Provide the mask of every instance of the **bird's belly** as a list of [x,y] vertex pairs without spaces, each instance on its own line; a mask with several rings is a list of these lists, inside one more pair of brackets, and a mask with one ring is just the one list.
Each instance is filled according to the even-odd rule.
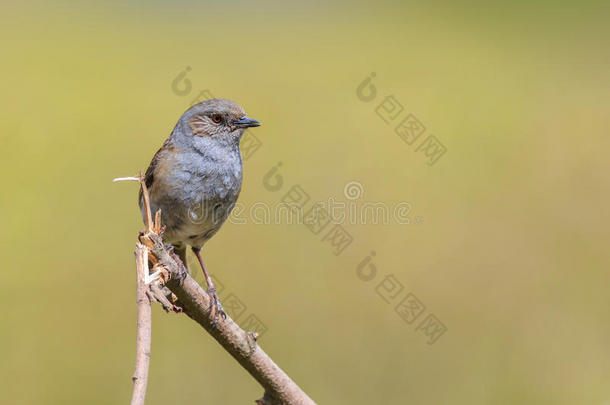
[[171,237],[171,243],[183,245],[184,244],[199,247],[201,246],[217,232],[220,228],[220,224],[209,221],[207,221],[200,223],[187,221],[184,225],[174,228],[172,234],[168,236],[168,241]]
[[185,244],[200,247],[217,232],[228,217],[235,204],[239,191],[239,187],[227,189],[223,187],[218,187],[211,189],[203,184],[196,189],[191,188],[189,194],[190,198],[180,200],[166,201],[166,205],[172,204],[161,211],[172,214],[167,216],[163,215],[167,226],[166,237],[167,241],[174,244]]

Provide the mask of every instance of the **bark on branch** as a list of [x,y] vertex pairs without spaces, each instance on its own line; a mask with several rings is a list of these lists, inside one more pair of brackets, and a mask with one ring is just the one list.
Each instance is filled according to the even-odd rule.
[[[144,268],[145,276],[141,285],[138,269],[138,342],[136,357],[136,368],[132,405],[144,404],[144,399],[150,354],[150,300],[161,302],[165,310],[182,311],[201,326],[258,381],[264,390],[264,396],[256,401],[258,405],[315,405],[314,401],[264,352],[257,342],[258,333],[244,331],[227,315],[226,319],[218,318],[216,322],[211,315],[211,299],[199,284],[188,274],[179,258],[163,244],[160,212],[156,213],[154,223],[150,210],[148,192],[144,183],[141,178],[126,178],[120,180],[138,180],[141,185],[145,204],[146,231],[140,233],[136,249],[137,269]],[[161,288],[171,291],[169,297],[161,292]],[[152,263],[152,269],[148,271],[148,262]]]
[[132,378],[134,383],[131,402],[131,405],[144,405],[145,399],[150,359],[151,339],[151,303],[148,295],[145,280],[148,273],[148,250],[144,245],[137,243],[135,252],[136,260],[136,281],[137,285],[136,289],[137,305],[137,331],[136,362],[135,371]]

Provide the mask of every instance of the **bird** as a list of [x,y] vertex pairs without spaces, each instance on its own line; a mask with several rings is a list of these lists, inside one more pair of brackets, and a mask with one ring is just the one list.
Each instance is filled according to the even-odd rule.
[[[201,251],[205,243],[216,234],[230,214],[240,194],[243,176],[243,167],[239,144],[244,133],[248,128],[261,126],[260,122],[247,116],[243,108],[234,102],[226,99],[214,98],[193,105],[183,113],[171,133],[153,157],[144,176],[144,182],[149,192],[151,213],[161,210],[161,221],[164,227],[164,242],[170,245],[188,270],[186,256],[188,246],[193,251],[203,271],[212,305],[211,312],[216,319],[218,315],[226,317],[215,287],[204,264]],[[143,219],[146,222],[142,190],[140,190],[139,204]]]

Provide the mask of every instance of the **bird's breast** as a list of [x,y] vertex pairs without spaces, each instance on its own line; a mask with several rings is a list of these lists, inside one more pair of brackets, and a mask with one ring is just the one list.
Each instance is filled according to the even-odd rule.
[[166,188],[162,210],[163,215],[168,221],[168,237],[192,245],[201,245],[215,233],[229,216],[240,193],[242,182],[242,170],[241,159],[211,160],[196,155],[177,160],[171,170],[169,177],[173,183]]
[[230,200],[237,197],[241,189],[242,181],[242,166],[240,160],[234,161],[229,160],[223,161],[207,161],[203,159],[194,163],[192,159],[189,164],[178,167],[179,174],[175,176],[181,179],[180,183],[183,185],[185,194],[190,201],[195,200],[209,199],[216,200]]

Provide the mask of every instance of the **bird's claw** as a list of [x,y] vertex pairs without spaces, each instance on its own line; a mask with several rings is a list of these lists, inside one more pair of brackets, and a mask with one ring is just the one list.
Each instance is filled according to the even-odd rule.
[[182,283],[189,273],[188,269],[177,254],[175,252],[174,254],[174,249],[173,245],[165,245],[168,249],[170,255],[174,260],[177,264],[178,270],[177,278],[180,283]]
[[210,298],[210,314],[213,319],[213,330],[217,326],[218,318],[221,317],[224,321],[226,318],[226,314],[222,305],[219,300],[215,287],[210,287],[206,290]]

